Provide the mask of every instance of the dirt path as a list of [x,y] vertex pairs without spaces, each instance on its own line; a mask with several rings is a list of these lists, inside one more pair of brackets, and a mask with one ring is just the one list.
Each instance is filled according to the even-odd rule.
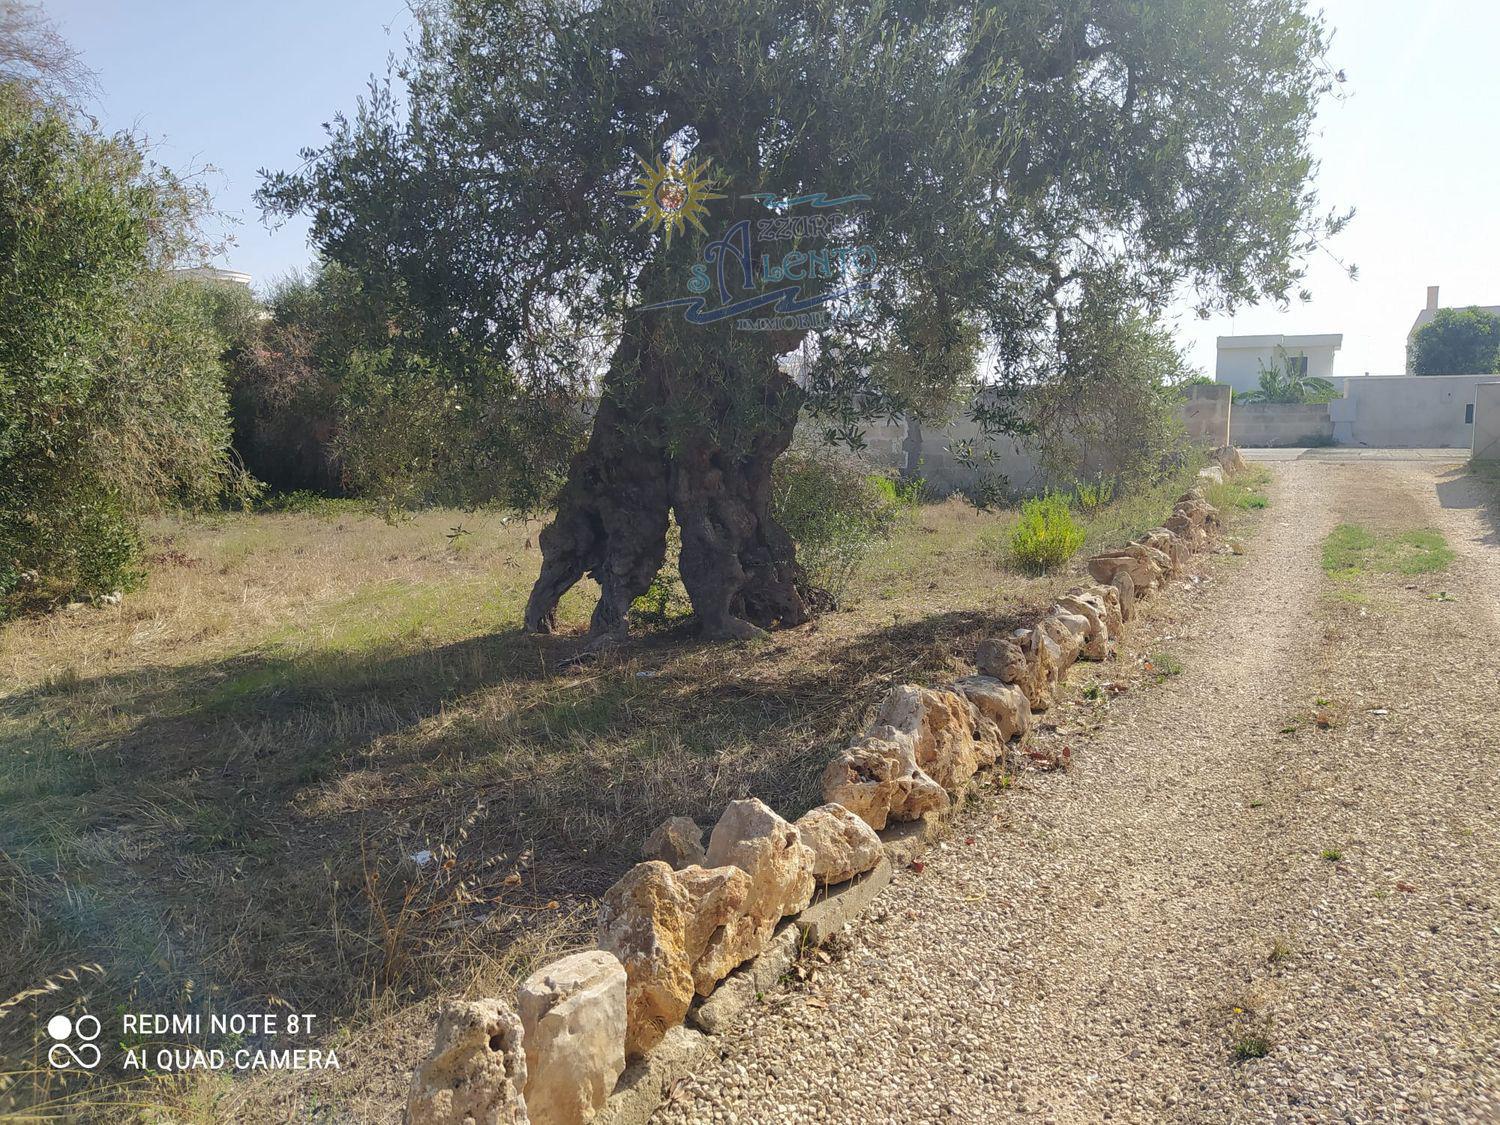
[[[1168,651],[1182,672],[1099,705],[1082,702],[1058,713],[1078,752],[1070,777],[1040,777],[980,807],[921,875],[905,873],[835,958],[804,987],[768,1004],[723,1045],[722,1059],[681,1085],[661,1120],[995,1121],[1024,1116],[1042,1121],[1500,1121],[1500,658],[1500,546],[1469,485],[1435,463],[1330,464],[1306,461],[1279,464],[1270,507],[1245,559],[1218,564],[1200,592],[1178,587],[1131,638],[1134,651]],[[1336,586],[1319,567],[1322,539],[1342,521],[1387,531],[1437,526],[1459,556],[1447,572],[1409,577],[1374,573],[1352,586]],[[1333,722],[1325,731],[1309,720],[1321,705]]]

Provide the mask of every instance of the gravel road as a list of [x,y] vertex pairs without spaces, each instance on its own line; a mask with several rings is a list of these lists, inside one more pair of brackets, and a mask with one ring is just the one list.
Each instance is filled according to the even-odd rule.
[[[804,985],[768,999],[658,1113],[657,1121],[1124,1121],[1500,1121],[1500,658],[1500,538],[1472,483],[1442,463],[1325,463],[1307,460],[1276,465],[1270,503],[1243,559],[1214,558],[1202,583],[1177,583],[1138,624],[1120,668],[1078,666],[1069,684],[1122,675],[1140,653],[1168,652],[1181,672],[1097,702],[1079,701],[1053,713],[1077,753],[1068,776],[1032,775],[1010,792],[985,795],[921,873],[905,872]],[[1322,539],[1343,521],[1381,530],[1440,528],[1459,558],[1443,573],[1373,575],[1339,586],[1320,569]]]

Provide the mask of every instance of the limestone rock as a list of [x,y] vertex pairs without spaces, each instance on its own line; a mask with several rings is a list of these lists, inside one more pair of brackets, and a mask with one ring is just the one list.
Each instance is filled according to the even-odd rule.
[[1210,532],[1217,529],[1223,524],[1218,510],[1201,497],[1188,493],[1174,505],[1174,515],[1184,517],[1194,524]]
[[1096,584],[1075,588],[1068,596],[1078,598],[1090,604],[1098,603],[1109,638],[1112,642],[1120,640],[1124,635],[1123,625],[1124,619],[1121,592],[1115,585]]
[[1131,621],[1135,615],[1135,588],[1133,580],[1128,572],[1120,571],[1115,576],[1113,580],[1105,584],[1116,591],[1117,598],[1119,603],[1122,621]]
[[1170,573],[1180,572],[1190,561],[1191,550],[1187,540],[1165,527],[1154,529],[1141,538],[1140,543],[1160,552],[1169,561]]
[[1244,471],[1247,467],[1246,462],[1239,449],[1231,445],[1225,445],[1211,451],[1210,456],[1226,475]]
[[874,721],[875,728],[889,727],[908,735],[914,740],[917,763],[921,770],[950,793],[959,793],[981,765],[993,762],[998,742],[985,743],[976,730],[973,709],[965,698],[953,692],[929,689],[907,684],[892,688],[885,697]]
[[851,810],[839,804],[826,804],[808,811],[795,823],[803,839],[813,851],[813,876],[818,883],[825,885],[841,883],[874,867],[884,855],[880,839],[869,825]]
[[406,1103],[408,1125],[497,1125],[529,1122],[523,1094],[528,1079],[522,1025],[516,1014],[498,1000],[487,999],[476,1001],[444,1001],[440,1009],[433,1050],[415,1072]]
[[1090,630],[1090,622],[1086,617],[1055,607],[1038,623],[1040,627],[1059,649],[1058,664],[1059,675],[1065,672],[1080,657]]
[[619,958],[627,974],[625,1050],[634,1057],[650,1050],[670,1028],[682,1022],[694,992],[692,969],[686,946],[686,930],[690,899],[669,865],[658,860],[639,863],[606,892],[601,905],[597,946]]
[[813,850],[802,842],[799,830],[755,798],[732,801],[713,829],[707,851],[708,862],[715,867],[733,865],[745,871],[751,879],[744,905],[762,946],[769,940],[780,918],[800,912],[810,903],[814,889]]
[[1164,524],[1164,528],[1180,538],[1193,550],[1203,550],[1209,543],[1209,534],[1200,523],[1195,523],[1185,514],[1174,512]]
[[1110,651],[1111,637],[1107,623],[1108,611],[1105,602],[1098,595],[1082,593],[1067,595],[1059,599],[1057,605],[1058,609],[1083,618],[1087,624],[1080,653],[1082,657],[1096,661],[1107,660]]
[[1050,708],[1061,672],[1062,651],[1043,628],[1017,630],[1012,635],[1012,641],[1021,652],[1027,663],[1027,676],[1019,683],[1033,712],[1042,712]]
[[1211,483],[1218,484],[1224,483],[1224,470],[1217,464],[1212,464],[1199,470],[1198,477]]
[[1030,705],[1022,688],[1012,683],[1005,683],[993,676],[976,675],[962,678],[953,684],[954,690],[964,695],[979,713],[995,724],[1002,742],[1024,736],[1029,732],[1032,722]]
[[1131,580],[1134,597],[1143,596],[1162,580],[1161,572],[1148,556],[1134,554],[1125,549],[1101,554],[1088,560],[1087,568],[1091,576],[1098,582],[1118,585],[1116,577],[1123,574]]
[[1025,656],[1012,639],[987,639],[979,645],[976,655],[976,667],[981,676],[992,677],[1006,684],[1022,684],[1029,675],[1029,669]]
[[855,813],[875,830],[884,829],[890,820],[917,820],[927,813],[948,807],[950,800],[947,792],[917,766],[914,738],[889,728],[877,728],[866,733],[830,762],[823,775],[822,786],[825,801],[842,805]]
[[1123,550],[1127,553],[1150,562],[1156,569],[1158,573],[1157,585],[1163,585],[1165,577],[1173,573],[1172,559],[1164,552],[1152,546],[1138,542],[1131,542]]
[[518,1008],[524,1032],[526,1067],[525,1102],[532,1125],[579,1125],[591,1121],[613,1090],[625,1066],[627,972],[614,954],[598,950],[569,955],[533,973],[518,988]]
[[745,870],[731,865],[708,868],[696,865],[677,872],[675,877],[690,897],[685,926],[685,947],[691,967],[694,988],[699,996],[708,996],[717,984],[735,968],[761,951],[766,941],[759,920],[746,912],[752,886],[751,877]]
[[641,851],[645,860],[661,860],[675,869],[679,869],[704,862],[705,854],[702,842],[703,829],[690,819],[685,817],[672,817],[659,826],[646,840]]

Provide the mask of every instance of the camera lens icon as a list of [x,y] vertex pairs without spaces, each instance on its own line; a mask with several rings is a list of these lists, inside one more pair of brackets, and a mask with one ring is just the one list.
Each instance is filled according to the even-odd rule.
[[[48,1061],[53,1068],[61,1070],[75,1067],[86,1070],[96,1068],[101,1060],[100,1048],[92,1042],[99,1037],[101,1030],[100,1022],[95,1016],[85,1014],[74,1020],[62,1013],[52,1017],[46,1025],[47,1034],[54,1042],[48,1052]],[[69,1040],[75,1038],[79,1041],[76,1046]]]

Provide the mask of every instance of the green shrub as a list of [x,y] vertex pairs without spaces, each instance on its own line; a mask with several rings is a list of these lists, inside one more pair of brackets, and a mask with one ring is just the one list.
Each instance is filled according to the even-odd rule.
[[1114,496],[1114,485],[1109,479],[1101,479],[1092,483],[1079,482],[1075,487],[1075,501],[1078,507],[1085,515],[1089,515],[1108,505]]
[[1028,573],[1044,574],[1066,563],[1084,545],[1085,532],[1074,520],[1067,496],[1052,493],[1023,501],[1018,519],[1012,531],[1011,553],[1014,564]]
[[902,519],[907,517],[920,501],[921,481],[902,485],[854,453],[825,447],[800,447],[790,451],[777,461],[773,474],[772,513],[797,544],[797,558],[807,576],[810,595],[838,605],[858,568],[875,543],[890,536]]
[[0,598],[25,585],[29,597],[84,596],[126,588],[139,579],[138,516],[167,504],[203,502],[218,496],[232,477],[226,453],[229,435],[221,358],[224,346],[197,286],[172,282],[160,268],[188,246],[193,217],[202,205],[194,190],[147,162],[130,137],[104,135],[0,82],[0,339]]

